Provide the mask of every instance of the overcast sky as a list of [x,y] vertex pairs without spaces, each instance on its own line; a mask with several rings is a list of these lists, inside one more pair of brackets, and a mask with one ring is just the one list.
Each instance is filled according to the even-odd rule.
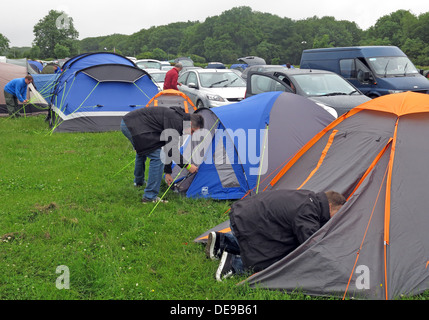
[[34,39],[33,28],[38,21],[47,15],[50,10],[64,11],[73,18],[75,27],[79,33],[79,39],[89,37],[109,35],[114,33],[131,34],[143,29],[147,29],[153,26],[165,25],[173,22],[186,21],[203,21],[208,17],[218,15],[225,11],[238,6],[249,6],[255,11],[265,12],[297,20],[313,17],[333,16],[338,20],[347,20],[356,22],[361,29],[365,30],[376,23],[377,19],[400,9],[410,10],[413,14],[418,15],[429,11],[429,0],[359,0],[355,1],[345,0],[301,0],[297,1],[283,0],[218,0],[214,1],[198,0],[181,0],[177,1],[167,0],[160,1],[134,0],[109,1],[93,0],[75,0],[71,1],[45,0],[35,1],[19,0],[18,4],[12,1],[2,1],[0,8],[1,15],[0,24],[0,32],[10,40],[10,46],[30,46]]

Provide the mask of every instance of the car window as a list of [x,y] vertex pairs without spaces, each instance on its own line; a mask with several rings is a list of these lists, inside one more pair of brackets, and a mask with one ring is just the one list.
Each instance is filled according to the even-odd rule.
[[[271,78],[267,76],[258,74],[253,74],[250,79],[251,83],[251,88],[252,94],[257,94],[265,92],[274,91],[284,91],[282,92],[289,91],[287,88],[274,79]],[[284,83],[288,84],[287,82]]]
[[155,81],[160,82],[164,82],[166,74],[167,73],[150,73],[151,76]]
[[179,82],[183,84],[186,84],[186,80],[189,74],[189,72],[185,73],[184,73],[179,76],[178,81]]
[[346,95],[355,92],[355,88],[350,85],[349,83],[339,76],[335,74],[305,74],[301,75],[296,75],[293,77],[296,82],[303,92],[308,96],[319,96],[328,95],[333,93]]
[[197,74],[196,76],[195,72],[189,72],[189,76],[188,76],[186,84],[189,85],[191,83],[198,84],[197,78]]
[[245,87],[246,85],[243,79],[234,72],[212,72],[208,73],[200,73],[200,82],[202,87],[214,88],[231,87]]
[[409,74],[417,74],[418,72],[417,70],[410,60],[406,57],[375,57],[367,59],[367,60],[377,75],[384,76],[399,76]]
[[137,66],[143,69],[161,69],[161,63],[160,63],[153,61],[139,61],[141,62],[137,62]]
[[344,60],[340,60],[340,70],[341,76],[342,76],[347,79],[354,78],[356,78],[356,73],[355,60],[353,59],[342,59]]

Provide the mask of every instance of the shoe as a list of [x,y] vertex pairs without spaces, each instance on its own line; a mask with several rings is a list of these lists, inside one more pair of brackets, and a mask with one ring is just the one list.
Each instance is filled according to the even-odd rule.
[[221,282],[222,281],[227,278],[228,278],[232,277],[235,273],[235,272],[232,266],[233,255],[225,251],[224,251],[221,258],[219,266],[216,272],[216,280]]
[[143,204],[150,203],[154,203],[159,202],[164,203],[168,203],[168,201],[166,200],[160,199],[162,198],[157,197],[154,199],[148,199],[143,197],[141,201]]
[[134,182],[134,187],[138,187],[136,188],[143,187],[145,183],[144,181],[143,184],[138,184]]
[[222,253],[220,247],[220,239],[219,235],[215,232],[210,232],[208,236],[207,245],[206,243],[205,251],[207,258],[211,259],[212,260],[219,260],[221,257]]

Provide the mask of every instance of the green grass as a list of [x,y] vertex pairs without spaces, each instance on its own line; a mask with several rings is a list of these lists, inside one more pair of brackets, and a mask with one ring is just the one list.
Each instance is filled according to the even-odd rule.
[[[214,276],[218,264],[205,258],[203,246],[192,242],[195,238],[210,228],[227,219],[228,202],[222,201],[186,199],[170,191],[166,196],[168,204],[161,204],[149,215],[155,204],[142,205],[140,201],[143,190],[132,186],[134,151],[126,138],[119,132],[97,133],[56,133],[51,135],[43,116],[15,119],[0,118],[0,202],[0,299],[129,299],[179,299],[190,300],[247,299],[291,299],[283,293],[235,286],[239,278],[221,283],[215,281]],[[56,273],[56,267],[66,265],[70,272],[70,290],[58,290],[55,281],[62,273]],[[163,184],[162,191],[167,189]]]
[[[126,138],[119,132],[97,133],[56,133],[51,135],[43,116],[15,119],[0,118],[0,300],[102,300],[106,299],[201,300],[291,300],[314,299],[302,294],[286,294],[278,291],[260,290],[236,285],[242,278],[229,279],[221,283],[216,281],[214,276],[218,263],[206,259],[203,246],[192,241],[210,228],[226,220],[229,203],[224,201],[186,199],[172,192],[167,193],[166,198],[170,203],[160,205],[150,214],[154,204],[141,204],[142,189],[135,188],[132,184],[134,151]],[[56,273],[57,266],[68,266],[70,273],[70,290],[58,290],[55,281],[63,273]],[[167,188],[163,184],[162,193]]]

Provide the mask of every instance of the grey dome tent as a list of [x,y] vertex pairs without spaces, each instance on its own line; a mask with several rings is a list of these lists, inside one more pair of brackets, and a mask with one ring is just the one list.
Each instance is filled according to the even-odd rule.
[[296,250],[266,269],[251,276],[244,281],[252,287],[283,290],[289,292],[296,290],[311,295],[363,299],[395,299],[405,295],[415,295],[429,289],[429,198],[427,194],[429,187],[429,176],[427,169],[429,154],[429,95],[407,92],[388,95],[366,102],[340,117],[311,139],[271,181],[268,190],[289,189],[308,189],[316,192],[334,190],[342,193],[349,200],[334,217]]

